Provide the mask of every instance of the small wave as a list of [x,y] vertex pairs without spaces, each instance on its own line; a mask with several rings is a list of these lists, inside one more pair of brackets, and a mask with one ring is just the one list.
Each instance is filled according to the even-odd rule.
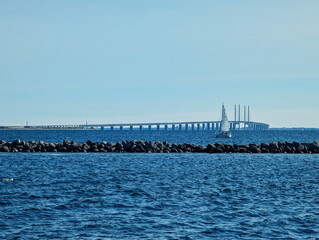
[[12,182],[16,180],[13,178],[5,178],[3,179],[2,180],[2,181],[7,182]]
[[6,201],[0,201],[0,205],[8,205],[12,204],[12,202],[8,200]]
[[219,190],[222,192],[231,192],[231,189],[229,188],[223,188]]
[[29,198],[33,199],[38,198],[42,198],[40,196],[32,195],[30,195]]
[[94,228],[98,227],[98,225],[90,224],[86,224],[82,227],[87,228]]
[[68,209],[68,207],[66,205],[62,204],[63,205],[56,206],[55,209]]
[[122,204],[118,203],[116,203],[112,206],[115,208],[131,208],[135,206]]

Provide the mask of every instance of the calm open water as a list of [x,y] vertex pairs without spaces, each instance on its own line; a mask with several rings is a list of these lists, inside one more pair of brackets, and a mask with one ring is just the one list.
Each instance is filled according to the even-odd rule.
[[[304,239],[319,238],[319,155],[301,154],[189,154],[69,153],[0,153],[0,239],[46,239],[50,238],[97,239],[238,239]],[[59,142],[66,138],[80,142],[90,139],[95,141],[142,140],[162,141],[167,140],[171,143],[184,143],[208,144],[216,141],[208,133],[198,132],[177,133],[160,131],[144,132],[74,131],[0,131],[0,138],[8,141],[18,138],[22,140],[41,140]],[[318,132],[298,131],[261,132],[239,133],[231,141],[235,143],[267,142],[283,140],[308,142],[318,139]]]
[[256,143],[258,144],[264,142],[269,143],[273,141],[283,141],[312,142],[315,140],[319,140],[319,130],[309,131],[237,131],[233,132],[233,138],[229,139],[216,139],[213,131],[167,131],[145,130],[141,131],[137,130],[129,131],[130,130],[116,131],[118,130],[111,131],[107,130],[103,131],[99,130],[0,130],[0,140],[11,141],[18,139],[28,141],[34,140],[38,141],[57,142],[61,142],[67,138],[72,141],[82,143],[88,140],[95,141],[106,141],[114,143],[118,141],[130,140],[159,141],[167,141],[171,144],[173,143],[180,144],[184,143],[201,144],[205,145],[217,142],[232,144],[243,144]]

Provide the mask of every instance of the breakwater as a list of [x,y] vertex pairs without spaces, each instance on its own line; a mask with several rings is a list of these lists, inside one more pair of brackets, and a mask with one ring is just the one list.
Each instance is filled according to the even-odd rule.
[[189,153],[193,152],[196,153],[319,153],[319,141],[315,141],[311,143],[288,142],[282,141],[277,142],[256,144],[238,145],[233,145],[218,143],[205,145],[199,145],[184,143],[186,144],[170,144],[166,142],[136,141],[135,140],[129,141],[120,141],[115,143],[105,142],[97,142],[87,141],[83,143],[77,143],[74,141],[65,140],[61,143],[50,143],[42,141],[21,141],[19,139],[11,142],[7,142],[3,140],[0,140],[0,152],[115,152],[120,153],[124,152],[137,153]]

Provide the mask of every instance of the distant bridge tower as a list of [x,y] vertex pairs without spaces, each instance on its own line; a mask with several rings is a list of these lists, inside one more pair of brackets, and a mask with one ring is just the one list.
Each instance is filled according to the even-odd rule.
[[244,130],[246,130],[246,106],[244,106]]
[[245,129],[254,129],[254,125],[255,124],[251,123],[250,108],[250,106],[248,105],[244,105],[244,108],[243,119],[241,119],[241,108],[240,104],[235,104],[234,111],[234,119],[233,126],[232,130],[240,130],[243,125],[244,130]]
[[240,131],[240,122],[241,118],[240,113],[240,103],[238,106],[238,128]]
[[237,106],[235,103],[234,114],[234,121],[233,130],[236,130],[237,123],[236,118],[237,118],[237,114],[236,109],[237,111]]
[[250,125],[250,107],[248,104],[248,124],[249,130],[251,126]]

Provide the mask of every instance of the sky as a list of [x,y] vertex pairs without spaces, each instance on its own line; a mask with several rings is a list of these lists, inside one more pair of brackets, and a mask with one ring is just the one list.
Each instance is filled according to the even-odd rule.
[[252,121],[268,123],[272,127],[319,127],[319,103],[318,99],[319,81],[319,0],[281,0],[198,0],[59,0],[0,0],[0,90],[1,102],[0,125],[28,125],[47,124],[75,124],[94,123],[168,122],[175,121],[200,121],[219,120],[221,116],[221,106],[224,102],[230,120],[234,120],[234,104],[250,105]]

